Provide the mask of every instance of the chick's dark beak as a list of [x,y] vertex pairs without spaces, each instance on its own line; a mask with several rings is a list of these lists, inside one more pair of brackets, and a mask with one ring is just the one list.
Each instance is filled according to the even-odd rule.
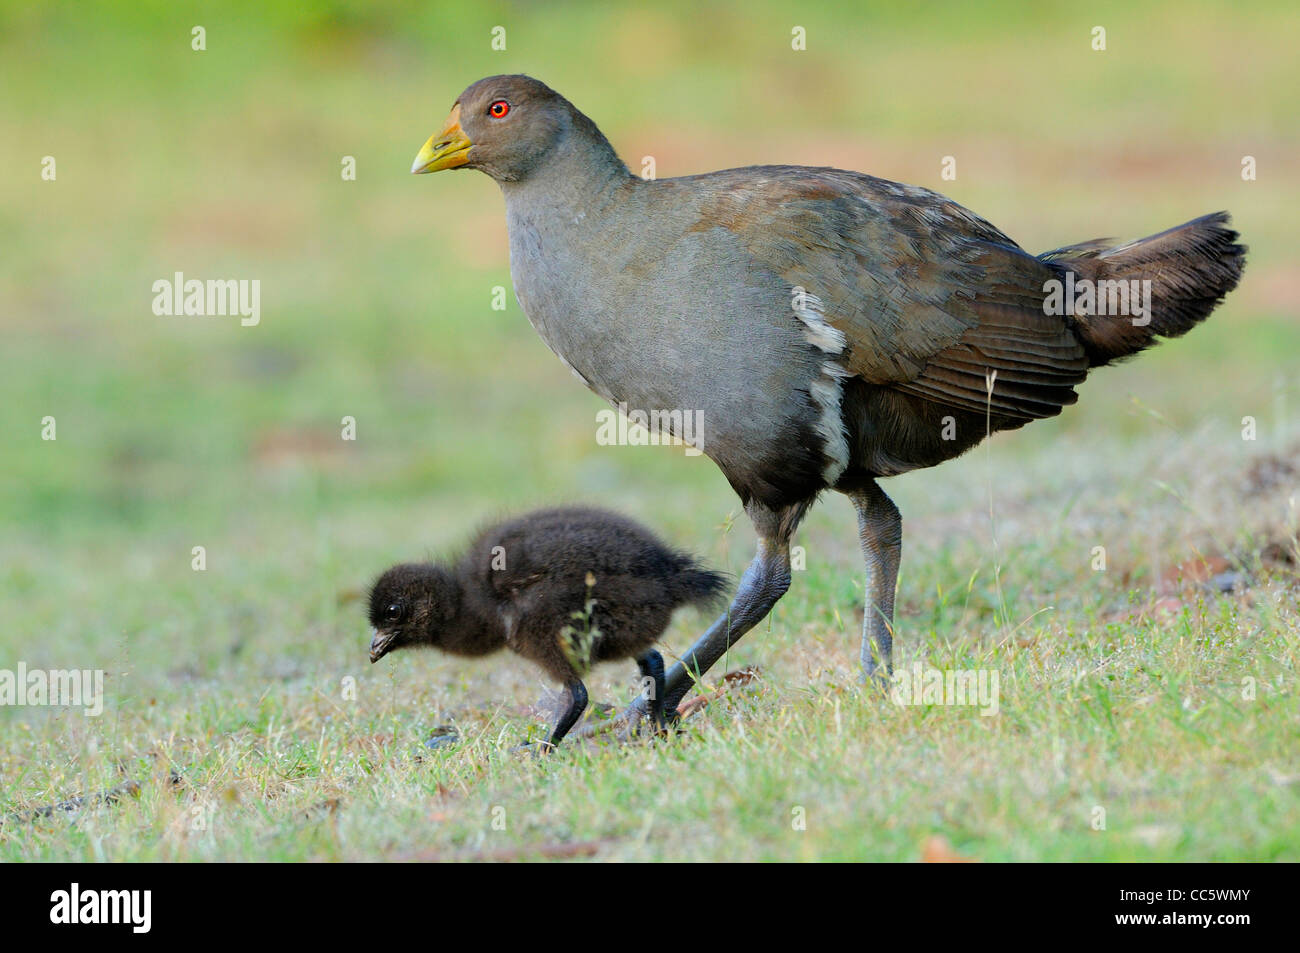
[[378,661],[387,653],[396,633],[388,632],[381,632],[376,629],[372,629],[372,638],[370,648],[370,660],[372,664]]

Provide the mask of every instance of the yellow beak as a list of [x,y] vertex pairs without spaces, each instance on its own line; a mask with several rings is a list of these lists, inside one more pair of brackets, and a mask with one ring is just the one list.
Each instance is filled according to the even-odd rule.
[[473,144],[460,127],[460,105],[456,104],[442,129],[428,139],[419,152],[411,168],[411,174],[423,174],[458,167],[466,164],[469,152]]

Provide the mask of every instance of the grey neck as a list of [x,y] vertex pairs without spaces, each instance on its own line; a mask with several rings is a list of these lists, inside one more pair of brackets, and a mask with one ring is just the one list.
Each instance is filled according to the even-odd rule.
[[602,134],[580,114],[576,114],[573,126],[538,167],[520,181],[499,181],[508,209],[527,209],[535,211],[550,209],[566,212],[595,210],[608,203],[619,189],[635,179]]

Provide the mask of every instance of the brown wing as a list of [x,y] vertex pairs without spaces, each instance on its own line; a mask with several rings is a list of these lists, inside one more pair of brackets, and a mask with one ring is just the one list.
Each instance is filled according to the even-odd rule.
[[[1054,415],[1077,398],[1071,387],[1083,380],[1089,361],[1064,318],[1044,314],[1044,282],[1057,276],[1052,267],[1030,255],[986,221],[934,192],[850,172],[792,167],[770,167],[717,173],[706,213],[737,236],[759,263],[820,299],[826,321],[845,335],[848,347],[838,362],[865,380],[956,407],[1024,420]],[[996,372],[991,398],[988,393],[989,373]]]

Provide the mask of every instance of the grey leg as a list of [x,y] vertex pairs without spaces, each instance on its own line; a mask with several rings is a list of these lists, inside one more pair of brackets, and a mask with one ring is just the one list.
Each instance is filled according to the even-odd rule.
[[873,678],[882,681],[892,673],[893,616],[896,585],[901,553],[902,521],[897,507],[873,480],[861,488],[848,494],[857,511],[861,544],[866,568],[866,579],[863,634],[860,652],[863,683]]
[[[717,619],[664,677],[664,718],[669,722],[675,721],[677,707],[698,676],[702,675],[726,653],[727,649],[764,618],[790,585],[789,540],[812,501],[810,499],[781,509],[773,509],[751,502],[746,508],[759,536],[758,552],[743,576],[728,611]],[[618,736],[624,740],[639,734],[641,721],[654,718],[651,702],[642,693],[615,720]]]
[[670,719],[674,717],[677,706],[698,677],[704,674],[727,652],[728,648],[765,617],[790,586],[789,540],[811,501],[806,501],[780,510],[773,510],[751,502],[747,511],[759,535],[757,554],[745,572],[730,606],[666,674],[664,707]]

